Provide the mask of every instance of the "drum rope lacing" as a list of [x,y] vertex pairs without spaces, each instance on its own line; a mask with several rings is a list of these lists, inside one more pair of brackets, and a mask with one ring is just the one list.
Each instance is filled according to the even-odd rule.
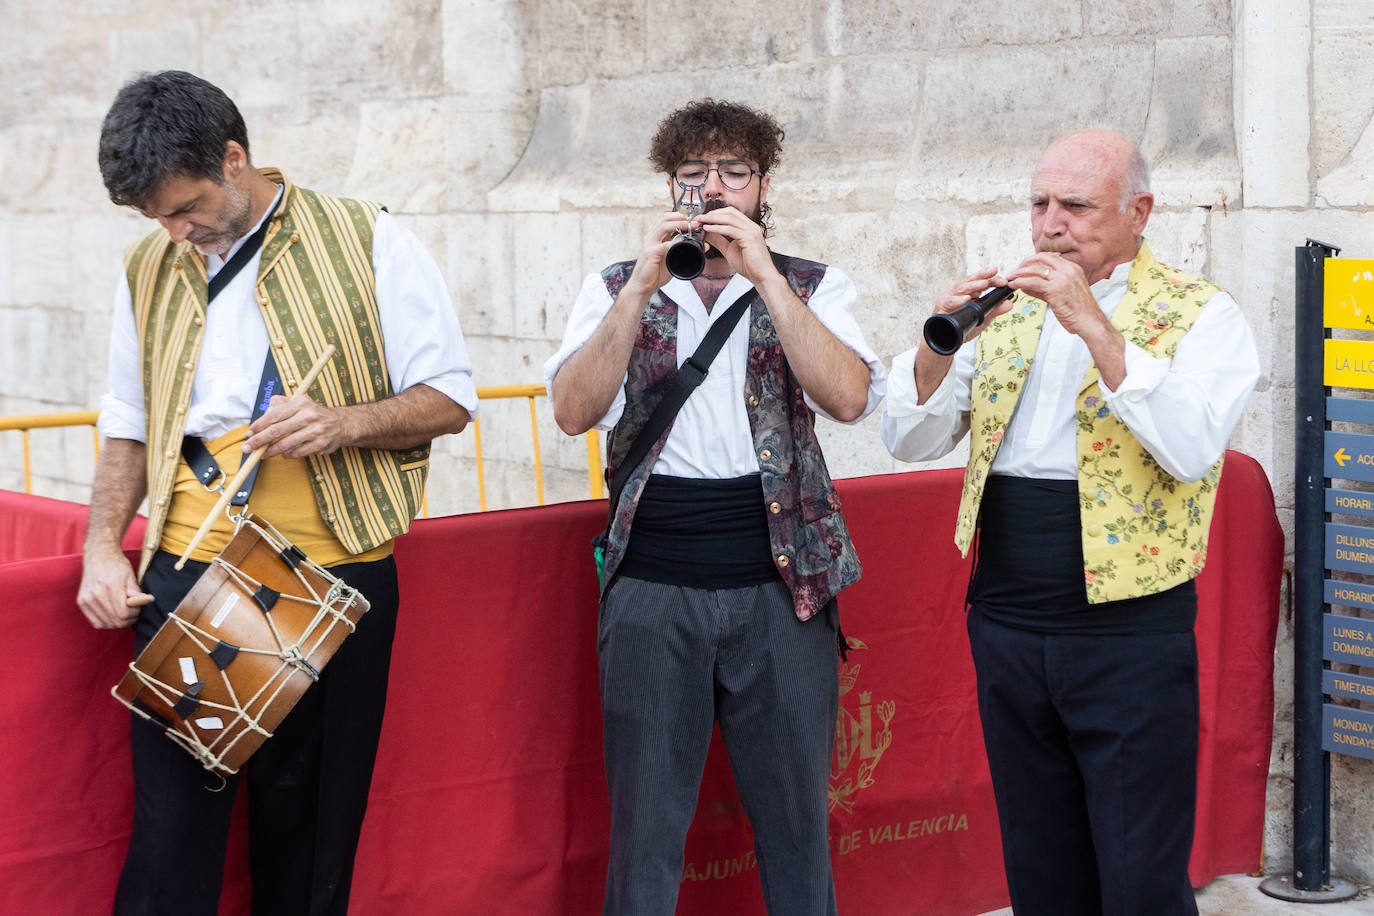
[[[296,640],[288,646],[270,612],[263,613],[278,651],[239,646],[239,652],[279,658],[284,665],[245,701],[240,699],[231,680],[223,672],[219,673],[232,705],[200,699],[198,707],[223,712],[245,726],[241,731],[226,726],[214,741],[207,744],[188,726],[166,728],[164,734],[187,750],[209,769],[236,773],[222,762],[238,740],[253,731],[267,739],[272,733],[261,727],[259,717],[248,712],[253,707],[265,712],[289,684],[291,670],[303,672],[313,680],[318,680],[319,672],[308,660],[319,648],[337,625],[343,624],[353,633],[357,624],[345,614],[357,602],[357,591],[329,575],[307,558],[302,563],[332,581],[323,598],[298,567],[292,567],[293,574],[309,597],[280,592],[278,598],[315,606],[317,611]],[[220,642],[218,637],[174,614],[167,617],[208,656]],[[131,663],[129,668],[142,684],[172,707],[184,692],[139,670]],[[212,561],[250,595],[263,584],[216,556]],[[275,534],[275,529],[267,530],[246,519],[239,521],[257,530],[265,542],[279,553],[290,545]],[[134,707],[134,712],[151,721],[154,717]],[[313,644],[304,653],[301,646],[313,636]],[[234,731],[234,737],[224,741]]]

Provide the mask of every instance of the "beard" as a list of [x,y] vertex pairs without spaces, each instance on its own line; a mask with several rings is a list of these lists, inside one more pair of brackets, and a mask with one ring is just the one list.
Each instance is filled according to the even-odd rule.
[[[751,211],[745,215],[764,230],[766,236],[768,228],[762,217],[762,206],[757,200]],[[721,198],[709,198],[703,206],[703,212],[707,212],[727,206]],[[708,245],[705,253],[706,259],[725,259],[724,254],[713,245]]]
[[199,229],[187,236],[187,240],[203,255],[223,256],[241,238],[247,234],[252,225],[251,194],[228,181],[223,184],[225,191],[224,203],[214,220],[216,226]]

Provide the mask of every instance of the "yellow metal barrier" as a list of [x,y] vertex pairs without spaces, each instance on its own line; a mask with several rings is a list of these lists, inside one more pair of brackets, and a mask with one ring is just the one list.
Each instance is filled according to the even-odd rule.
[[[542,467],[535,399],[546,395],[545,386],[541,383],[534,384],[478,387],[477,391],[479,400],[526,398],[529,405],[533,460],[536,480],[537,505],[544,505]],[[604,495],[599,438],[596,430],[590,430],[585,435],[587,444],[589,488],[591,498],[600,498]],[[485,486],[481,432],[481,420],[480,413],[473,421],[480,510],[486,511]]]
[[[84,426],[92,426],[93,448],[98,458],[99,435],[95,428],[98,416],[97,410],[61,413],[0,417],[0,431],[17,430],[21,433],[25,492],[32,492],[32,478],[29,433],[32,429]],[[537,505],[544,505],[543,479],[535,398],[546,396],[544,384],[524,385],[491,386],[476,388],[479,400],[527,398],[529,405],[533,461],[536,480]],[[589,490],[591,498],[600,498],[604,495],[599,438],[596,430],[586,432]],[[486,510],[485,485],[481,435],[480,413],[474,420],[475,456],[479,490],[479,504],[482,511]]]
[[99,435],[95,428],[99,411],[79,411],[62,413],[0,417],[0,431],[18,430],[21,434],[25,489],[26,494],[32,492],[29,431],[33,429],[82,426],[92,426],[93,450],[97,457],[99,453]]

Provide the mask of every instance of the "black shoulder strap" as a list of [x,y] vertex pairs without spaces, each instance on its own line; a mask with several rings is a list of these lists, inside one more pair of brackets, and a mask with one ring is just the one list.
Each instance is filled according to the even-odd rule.
[[[207,302],[211,302],[260,250],[269,224],[285,193],[284,188],[274,200],[261,223],[238,250],[208,282]],[[192,436],[184,436],[181,450],[184,458],[202,484],[210,489],[212,481],[223,484],[225,475],[200,439]],[[262,373],[258,392],[250,419],[250,424],[263,414],[272,394],[280,389],[280,374],[269,346]],[[246,505],[256,480],[259,464],[252,471],[233,498],[233,506]]]
[[211,302],[258,252],[262,244],[272,217],[285,193],[283,188],[278,194],[261,223],[238,250],[208,282],[207,302]]
[[644,459],[652,446],[672,421],[693,391],[705,378],[714,359],[744,312],[748,310],[758,295],[757,290],[752,290],[734,303],[711,327],[695,351],[678,370],[672,386],[650,415],[643,429],[632,445],[626,458],[614,475],[609,486],[610,515],[614,516],[621,493],[630,474]]

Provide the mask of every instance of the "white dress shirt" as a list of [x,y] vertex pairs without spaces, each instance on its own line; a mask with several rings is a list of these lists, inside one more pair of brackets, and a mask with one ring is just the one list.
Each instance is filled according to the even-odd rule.
[[[376,219],[372,256],[379,316],[389,377],[395,394],[421,382],[440,392],[475,415],[478,406],[470,358],[441,273],[416,236],[383,210]],[[207,310],[205,331],[187,416],[186,434],[210,440],[248,423],[268,350],[267,331],[254,292],[260,257],[259,250],[219,294]],[[122,269],[116,288],[113,325],[109,353],[108,390],[100,400],[99,431],[105,437],[145,441],[146,431],[137,333],[126,273]],[[256,225],[222,257],[207,257],[207,275],[213,277],[254,230]]]
[[[746,315],[740,319],[711,366],[707,376],[682,407],[652,473],[702,479],[725,479],[759,472],[743,393],[748,369],[749,326]],[[866,363],[870,374],[867,403],[856,423],[874,410],[885,391],[886,368],[867,344],[853,315],[858,294],[852,281],[838,268],[829,267],[807,304],[816,319]],[[727,284],[709,314],[690,281],[671,279],[660,291],[679,305],[676,354],[679,367],[691,356],[711,326],[730,306],[754,287],[744,278],[736,274]],[[572,310],[561,347],[544,365],[546,387],[552,397],[554,378],[562,364],[592,336],[614,303],[600,274],[588,275]],[[610,408],[595,428],[612,429],[623,413],[625,398],[623,383]],[[829,416],[806,394],[806,404],[822,415]]]
[[[1172,359],[1157,358],[1128,341],[1125,346],[1126,376],[1115,392],[1099,381],[1105,404],[1168,473],[1182,481],[1197,482],[1220,457],[1260,374],[1253,335],[1233,298],[1220,291],[1205,304],[1194,324],[1179,342]],[[1066,331],[1048,307],[1031,371],[991,468],[992,474],[1053,479],[1078,479],[1076,398],[1092,358],[1083,339]],[[924,405],[919,404],[913,371],[916,349],[907,351],[894,358],[891,382],[881,421],[881,438],[895,458],[908,461],[930,460],[951,452],[969,429],[971,381],[977,345],[976,337],[959,348],[949,373]],[[1111,316],[1125,295],[1131,264],[1127,261],[1090,289],[1105,314]]]

